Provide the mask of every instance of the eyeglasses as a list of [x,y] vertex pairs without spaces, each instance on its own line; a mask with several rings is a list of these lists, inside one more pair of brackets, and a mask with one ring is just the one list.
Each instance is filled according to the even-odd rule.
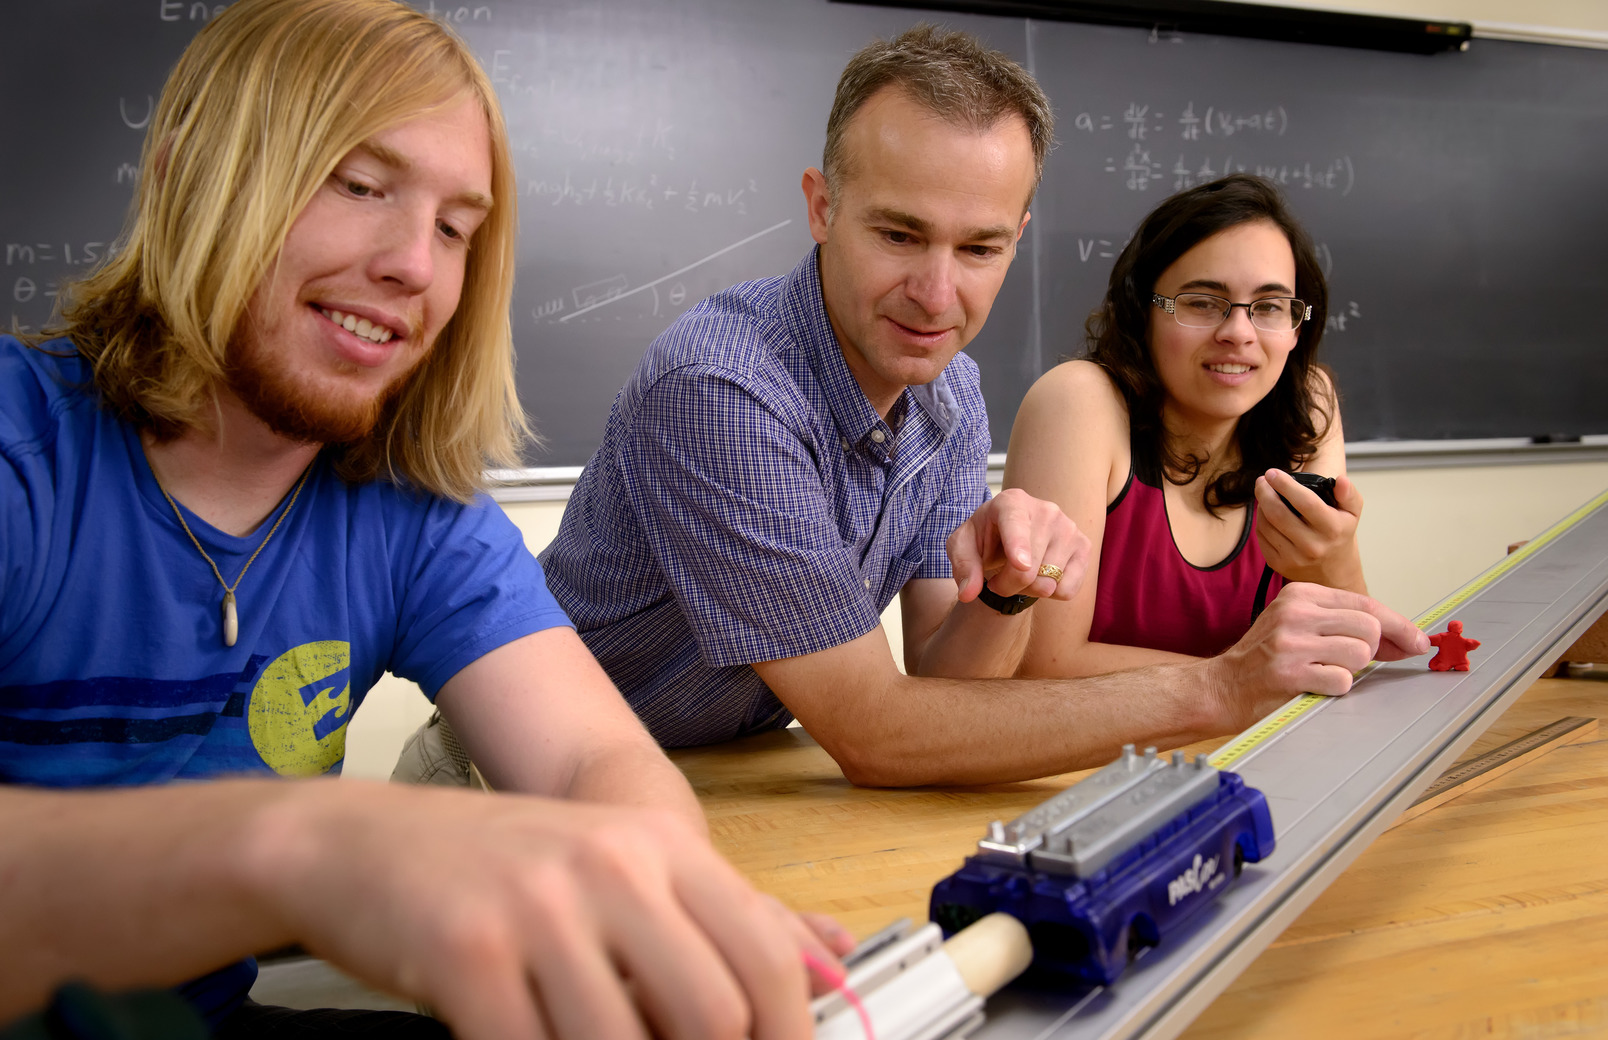
[[1242,307],[1246,309],[1251,322],[1256,328],[1272,332],[1287,332],[1296,329],[1312,315],[1312,308],[1299,299],[1279,297],[1261,299],[1247,303],[1235,303],[1215,295],[1195,293],[1182,293],[1170,298],[1155,293],[1151,303],[1161,307],[1182,326],[1197,328],[1214,328],[1226,320],[1234,308]]

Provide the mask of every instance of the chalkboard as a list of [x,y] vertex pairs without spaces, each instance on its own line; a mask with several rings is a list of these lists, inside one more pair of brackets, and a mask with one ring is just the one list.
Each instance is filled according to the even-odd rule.
[[[1081,349],[1083,319],[1100,298],[1111,260],[1142,215],[1173,190],[1234,169],[1276,178],[1315,237],[1331,284],[1331,316],[1323,350],[1343,389],[1348,440],[1608,433],[1608,190],[1608,52],[1477,39],[1467,53],[1423,56],[944,12],[927,17],[974,32],[1032,68],[1056,105],[1059,138],[1020,255],[972,352],[983,370],[996,450],[1004,450],[1017,402],[1039,372]],[[515,144],[521,196],[520,264],[514,317],[520,394],[546,441],[527,461],[534,466],[581,465],[599,440],[611,401],[646,346],[678,313],[729,283],[787,272],[810,246],[798,178],[818,157],[836,75],[858,46],[920,20],[921,12],[809,0],[469,0],[419,5],[458,28],[499,84]],[[112,246],[132,193],[142,132],[167,71],[189,38],[221,5],[189,0],[34,0],[9,9],[0,128],[9,151],[0,178],[0,319],[35,328],[47,320],[60,281],[83,271]]]

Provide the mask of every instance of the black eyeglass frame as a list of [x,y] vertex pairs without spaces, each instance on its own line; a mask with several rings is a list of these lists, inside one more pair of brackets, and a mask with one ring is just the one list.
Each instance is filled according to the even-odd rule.
[[[1152,304],[1160,307],[1177,321],[1180,326],[1195,328],[1213,328],[1227,320],[1235,308],[1244,307],[1253,326],[1264,331],[1276,332],[1297,331],[1301,324],[1312,317],[1312,306],[1297,298],[1291,297],[1269,297],[1245,303],[1235,303],[1223,297],[1208,293],[1187,292],[1169,298],[1158,293],[1152,295]],[[1206,297],[1220,301],[1226,306],[1222,316],[1215,325],[1201,326],[1189,326],[1178,320],[1175,302],[1177,298],[1185,295]],[[1299,314],[1299,318],[1288,329],[1268,329],[1256,323],[1254,314],[1251,309],[1256,304],[1273,300],[1284,300],[1296,305],[1291,308],[1291,314]]]

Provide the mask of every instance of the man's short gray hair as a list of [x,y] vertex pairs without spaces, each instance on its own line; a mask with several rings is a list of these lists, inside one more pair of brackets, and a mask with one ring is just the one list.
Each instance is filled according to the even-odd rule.
[[855,113],[884,87],[894,86],[944,120],[970,130],[985,131],[1013,113],[1022,117],[1029,132],[1035,160],[1034,193],[1041,180],[1045,160],[1053,142],[1053,115],[1049,101],[1030,73],[1002,52],[988,49],[973,35],[921,23],[888,41],[879,40],[862,49],[849,62],[840,79],[828,122],[822,169],[834,203],[841,180],[852,174],[842,139]]

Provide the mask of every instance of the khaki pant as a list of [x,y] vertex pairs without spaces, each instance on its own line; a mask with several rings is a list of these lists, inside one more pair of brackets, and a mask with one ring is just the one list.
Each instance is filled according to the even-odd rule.
[[491,790],[484,778],[473,764],[450,726],[437,710],[404,744],[390,779],[395,782],[449,786],[461,786]]

